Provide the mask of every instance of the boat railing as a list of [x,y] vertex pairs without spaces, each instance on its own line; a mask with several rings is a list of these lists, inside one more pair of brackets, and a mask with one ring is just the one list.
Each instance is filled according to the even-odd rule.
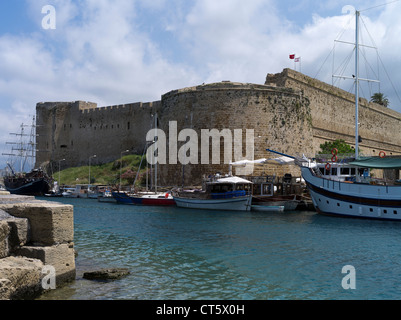
[[204,176],[203,181],[203,183],[206,183],[215,182],[220,179],[223,178],[229,177],[229,175],[225,175],[217,173],[218,174],[213,174],[206,176]]
[[313,160],[314,160],[318,163],[331,163],[335,162],[342,163],[347,163],[355,160],[355,155],[354,153],[350,153],[338,154],[332,153],[334,154],[317,154]]

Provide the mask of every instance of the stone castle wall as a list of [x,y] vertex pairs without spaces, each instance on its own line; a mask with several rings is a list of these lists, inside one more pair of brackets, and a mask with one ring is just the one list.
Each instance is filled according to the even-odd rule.
[[[51,161],[55,169],[59,160],[66,158],[65,167],[87,165],[90,157],[96,154],[93,164],[109,162],[120,158],[123,151],[129,150],[133,153],[142,154],[146,146],[146,135],[153,126],[156,113],[158,121],[157,127],[165,132],[167,141],[166,152],[169,165],[161,164],[159,168],[159,184],[168,186],[198,184],[203,176],[219,172],[228,174],[229,166],[224,157],[225,153],[224,143],[232,152],[239,139],[234,137],[235,130],[242,130],[242,155],[246,156],[246,131],[254,129],[254,159],[275,157],[266,148],[293,155],[314,155],[322,142],[343,139],[353,146],[355,127],[354,95],[289,69],[282,72],[274,75],[268,74],[264,85],[231,82],[226,81],[175,90],[163,95],[160,101],[98,108],[96,104],[88,102],[56,103],[41,103],[37,104],[38,140],[38,149],[47,151],[37,153],[37,165]],[[400,126],[401,114],[394,111],[361,99],[360,116],[360,134],[363,140],[360,147],[364,154],[377,155],[382,149],[389,155],[401,154],[401,135],[394,129]],[[212,130],[227,134],[216,144],[220,146],[220,164],[213,164],[213,140],[209,140],[209,160],[202,158],[202,130]],[[296,168],[275,166],[256,167],[254,174],[273,174],[280,175],[286,172],[299,173]],[[184,165],[175,159],[181,150],[192,158],[192,163]],[[185,129],[190,129],[193,134],[191,138],[175,136]],[[197,139],[198,150],[184,149]],[[170,132],[170,122],[177,124]],[[231,153],[232,160],[240,160]]]
[[100,108],[94,103],[78,101],[69,103],[62,102],[50,103],[37,103],[37,136],[38,150],[36,164],[38,166],[51,161],[56,166],[59,160],[66,159],[62,166],[69,167],[87,165],[91,156],[96,155],[92,163],[104,163],[120,158],[122,151],[131,150],[135,153],[142,154],[145,144],[146,133],[151,126],[154,110],[160,107],[160,102],[138,103]]
[[[320,144],[329,141],[333,141],[337,139],[342,139],[351,145],[355,146],[355,96],[343,90],[289,69],[285,69],[281,74],[269,74],[266,79],[266,84],[281,87],[287,87],[302,90],[305,95],[310,100],[311,106],[313,130],[313,153],[319,150]],[[401,154],[401,134],[398,129],[401,124],[401,114],[393,110],[374,103],[371,103],[361,97],[359,109],[359,131],[362,141],[358,146],[363,154],[377,156],[380,151],[385,151],[387,155],[396,155]]]
[[[247,158],[247,148],[249,144],[246,140],[247,131],[253,130],[254,146],[254,159],[269,158],[273,155],[265,150],[269,148],[289,153],[302,153],[303,150],[311,148],[312,134],[309,101],[299,91],[283,88],[278,88],[262,85],[222,82],[183,89],[170,92],[162,97],[162,120],[166,120],[161,122],[165,129],[168,119],[175,119],[178,124],[178,129],[191,128],[197,133],[199,147],[197,163],[184,166],[180,164],[160,166],[161,173],[165,180],[160,182],[171,185],[183,185],[199,184],[202,177],[218,172],[225,174],[229,172],[229,161],[225,159],[225,150],[224,143],[228,141],[227,148],[230,148],[231,160],[236,161]],[[231,145],[229,139],[220,138],[220,164],[213,164],[212,153],[213,140],[209,138],[209,155],[206,159],[207,164],[202,164],[202,154],[201,146],[205,139],[202,135],[202,131],[208,131],[215,128],[222,133],[224,129],[229,129],[228,136],[232,138]],[[242,130],[242,157],[236,158],[239,154],[234,154],[235,130]],[[273,166],[268,173],[266,168],[255,167],[254,175],[265,173],[274,174],[281,168]],[[178,150],[182,148],[185,142],[178,143]]]

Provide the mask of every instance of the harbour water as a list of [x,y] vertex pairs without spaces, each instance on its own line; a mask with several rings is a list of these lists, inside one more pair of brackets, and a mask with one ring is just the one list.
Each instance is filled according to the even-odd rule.
[[[43,295],[40,299],[49,300],[261,300],[318,300],[401,299],[401,250],[399,244],[401,236],[401,222],[363,220],[328,217],[312,212],[235,212],[188,210],[180,208],[128,206],[81,199],[60,199],[53,200],[74,205],[77,278],[73,283]],[[131,275],[117,281],[103,282],[90,281],[82,278],[83,272],[108,267],[122,267],[130,269]],[[353,266],[355,273],[342,273],[344,266]],[[353,289],[344,289],[343,283],[355,285]]]

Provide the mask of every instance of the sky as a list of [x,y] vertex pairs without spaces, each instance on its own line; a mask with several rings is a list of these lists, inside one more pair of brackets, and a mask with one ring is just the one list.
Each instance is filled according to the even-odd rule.
[[[22,123],[31,124],[37,102],[79,100],[95,102],[100,106],[160,100],[161,95],[176,89],[226,80],[248,83],[264,84],[267,73],[279,73],[285,68],[294,68],[309,76],[332,84],[332,73],[352,77],[353,71],[352,46],[343,42],[355,42],[355,18],[352,7],[361,11],[361,38],[366,46],[376,46],[378,50],[367,47],[362,48],[361,76],[382,81],[361,91],[368,100],[374,92],[382,91],[390,99],[390,108],[401,113],[401,93],[396,92],[401,88],[401,25],[399,18],[401,11],[401,0],[378,0],[217,0],[3,0],[0,4],[0,169],[5,167],[7,157],[1,155],[10,151],[6,142],[16,138],[8,134],[18,132]],[[348,91],[352,91],[353,83],[350,79],[333,83]],[[288,58],[291,53],[301,58],[298,64]],[[55,11],[48,11],[50,5]]]

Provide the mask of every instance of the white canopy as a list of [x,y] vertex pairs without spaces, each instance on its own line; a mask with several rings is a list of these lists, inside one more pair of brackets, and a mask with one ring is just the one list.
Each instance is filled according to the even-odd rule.
[[240,183],[249,184],[253,183],[245,179],[235,176],[229,176],[231,177],[227,177],[221,178],[216,180],[217,183],[232,183],[237,184]]
[[280,157],[269,159],[264,158],[256,160],[250,161],[252,160],[242,160],[234,162],[231,162],[230,165],[235,166],[242,166],[244,167],[249,164],[262,164],[260,165],[267,164],[273,162],[284,165],[285,164],[290,164],[294,162],[294,159],[289,157],[283,156]]
[[281,156],[281,157],[270,159],[266,161],[274,161],[280,164],[289,164],[294,162],[294,160],[295,159],[291,158],[285,156]]
[[266,163],[267,159],[263,158],[263,159],[256,160],[250,161],[252,160],[242,160],[234,162],[230,162],[230,165],[239,166],[246,166],[248,164],[262,164]]

